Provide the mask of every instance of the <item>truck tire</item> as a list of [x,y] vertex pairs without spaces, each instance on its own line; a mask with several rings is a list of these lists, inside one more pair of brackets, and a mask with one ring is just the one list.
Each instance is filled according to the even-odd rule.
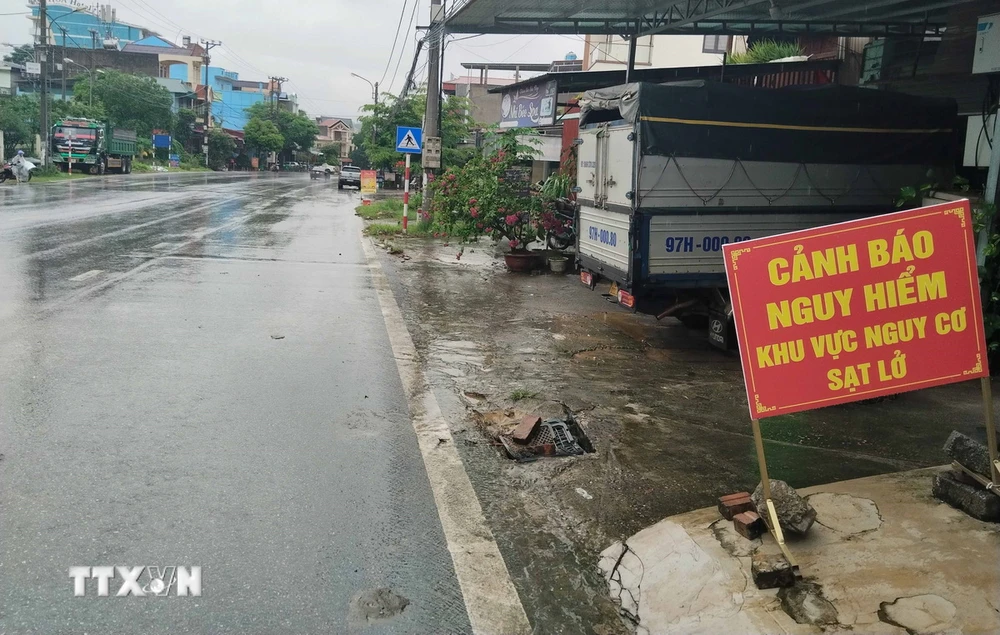
[[131,159],[127,158],[123,160],[123,166],[122,170],[124,174],[130,174],[132,166],[131,165]]
[[97,166],[98,174],[102,176],[105,175],[107,169],[105,160],[102,158],[99,162]]

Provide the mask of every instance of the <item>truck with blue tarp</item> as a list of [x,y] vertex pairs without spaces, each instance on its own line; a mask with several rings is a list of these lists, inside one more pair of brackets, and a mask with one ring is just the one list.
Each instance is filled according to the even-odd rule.
[[102,175],[109,172],[127,174],[132,171],[132,164],[137,152],[137,139],[135,131],[118,128],[105,121],[79,118],[69,118],[56,121],[51,130],[51,151],[52,163],[62,169]]
[[581,98],[581,128],[577,162],[578,202],[577,262],[583,283],[593,288],[602,280],[610,284],[611,294],[622,306],[662,317],[673,316],[690,326],[709,326],[709,339],[721,348],[734,345],[722,250],[724,244],[895,211],[901,188],[934,181],[930,171],[947,170],[953,160],[957,111],[956,101],[834,85],[768,89],[698,80],[668,84],[635,83],[585,92]]

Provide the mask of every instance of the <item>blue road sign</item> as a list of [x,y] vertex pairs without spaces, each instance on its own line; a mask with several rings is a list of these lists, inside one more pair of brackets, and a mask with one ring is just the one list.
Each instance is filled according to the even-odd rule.
[[410,127],[397,126],[396,151],[403,153],[420,154],[422,151],[422,128]]

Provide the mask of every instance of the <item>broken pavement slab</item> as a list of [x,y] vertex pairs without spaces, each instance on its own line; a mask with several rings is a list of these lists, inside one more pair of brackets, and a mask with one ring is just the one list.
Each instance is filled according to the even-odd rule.
[[609,583],[610,592],[633,617],[639,633],[707,635],[716,633],[793,634],[845,630],[867,633],[1000,633],[1000,567],[1000,526],[978,521],[930,497],[931,483],[942,467],[851,480],[801,490],[817,511],[818,520],[806,536],[790,538],[789,545],[806,579],[785,590],[758,590],[750,581],[753,553],[778,554],[773,540],[765,535],[759,546],[735,536],[730,523],[719,518],[715,507],[672,516],[626,539],[627,552],[619,541],[604,551],[599,565]]
[[980,487],[959,481],[952,473],[946,472],[935,476],[933,484],[932,492],[935,497],[981,521],[994,522],[1000,522],[1000,497]]
[[947,439],[943,448],[946,454],[967,468],[987,478],[992,478],[988,446],[983,444],[960,432],[953,430]]

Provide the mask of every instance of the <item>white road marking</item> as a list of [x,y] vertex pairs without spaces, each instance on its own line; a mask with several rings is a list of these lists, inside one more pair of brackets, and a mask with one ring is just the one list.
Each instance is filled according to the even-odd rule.
[[175,243],[166,242],[162,242],[152,246],[152,249],[163,249],[169,247],[170,247]]
[[410,413],[446,540],[474,633],[483,635],[492,634],[514,635],[531,633],[531,629],[525,612],[496,542],[487,524],[479,502],[454,443],[448,423],[444,418],[425,374],[418,362],[415,348],[380,262],[368,238],[360,236],[388,333],[400,377],[407,397]]
[[104,272],[101,270],[94,269],[70,278],[70,281],[77,282],[88,280],[97,276]]

